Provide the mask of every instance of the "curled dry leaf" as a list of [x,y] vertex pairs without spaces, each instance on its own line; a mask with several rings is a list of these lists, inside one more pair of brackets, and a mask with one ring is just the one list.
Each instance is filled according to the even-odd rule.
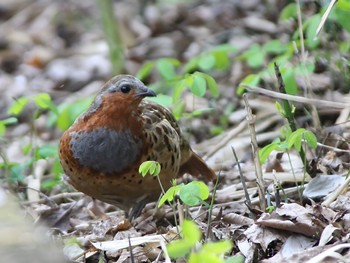
[[299,205],[295,203],[293,204],[284,204],[280,207],[276,209],[276,211],[271,214],[264,213],[258,220],[256,224],[269,227],[269,228],[285,230],[290,232],[299,233],[311,237],[315,237],[323,232],[322,223],[315,221],[312,216],[312,211]]

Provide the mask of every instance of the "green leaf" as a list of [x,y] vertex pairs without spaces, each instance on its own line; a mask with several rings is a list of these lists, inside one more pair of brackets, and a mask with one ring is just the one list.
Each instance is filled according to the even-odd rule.
[[280,14],[280,18],[279,19],[283,21],[292,18],[296,18],[297,16],[297,6],[295,2],[289,4],[284,7]]
[[22,97],[20,98],[15,100],[8,110],[8,113],[12,115],[18,115],[22,112],[24,108],[28,103],[29,102],[29,98],[27,97]]
[[317,47],[320,42],[320,38],[316,38],[316,30],[321,20],[321,16],[320,14],[316,14],[311,17],[305,22],[306,30],[306,43],[309,48],[314,49]]
[[253,68],[257,68],[262,66],[264,62],[265,54],[262,49],[261,46],[257,44],[253,44],[249,49],[240,56],[240,58],[242,58],[246,60],[248,65]]
[[311,148],[317,148],[317,136],[316,138],[315,134],[308,130],[305,130],[304,134],[304,138],[305,140]]
[[43,109],[45,109],[49,108],[49,103],[51,102],[51,98],[49,94],[45,93],[41,93],[37,94],[34,98],[34,101],[37,106]]
[[144,161],[139,167],[139,172],[144,178],[147,173],[149,173],[151,175],[157,176],[159,174],[160,170],[160,164],[158,162],[154,161]]
[[301,147],[302,140],[302,136],[305,130],[306,129],[300,128],[299,129],[293,132],[287,139],[288,143],[288,147],[290,148],[294,146],[297,151],[300,151]]
[[198,186],[200,190],[200,195],[198,196],[202,199],[200,200],[206,200],[209,196],[209,189],[208,187],[204,182],[200,181],[193,181],[188,184],[194,184]]
[[166,245],[169,256],[174,259],[185,257],[191,250],[193,246],[187,242],[183,240],[176,240],[174,241],[173,241],[169,244],[167,246]]
[[212,54],[209,54],[201,56],[198,62],[198,64],[199,68],[205,71],[207,71],[211,69],[215,66],[215,62],[216,62],[215,58]]
[[270,155],[272,151],[278,149],[278,143],[273,143],[266,145],[266,146],[259,150],[259,154],[260,164],[266,163],[265,162]]
[[210,51],[213,52],[220,52],[231,53],[235,52],[239,50],[238,48],[231,44],[221,44],[223,45],[219,45],[215,47]]
[[45,93],[40,93],[34,97],[34,101],[40,108],[45,109],[50,109],[57,117],[59,114],[59,112],[57,106],[53,103],[49,94]]
[[299,65],[296,67],[295,67],[294,71],[296,75],[305,76],[310,74],[314,72],[315,67],[314,63],[308,63],[305,65]]
[[291,127],[287,124],[285,125],[284,125],[280,128],[280,132],[281,138],[285,138],[289,137],[292,132]]
[[189,60],[185,65],[183,70],[183,74],[188,73],[190,73],[196,70],[197,70],[200,57],[198,56],[196,57],[195,57]]
[[212,52],[215,58],[215,67],[220,70],[226,70],[229,66],[229,57],[227,53],[228,52],[217,51],[216,52]]
[[293,68],[289,67],[285,67],[281,69],[281,71],[282,77],[285,84],[285,89],[287,94],[294,95],[296,95],[298,91],[298,88],[295,77],[295,72]]
[[192,184],[187,184],[180,189],[179,196],[182,202],[186,204],[186,205],[193,206],[197,205],[200,201],[200,188],[198,185]]
[[14,117],[10,117],[2,120],[0,120],[0,136],[1,136],[5,133],[6,129],[6,126],[9,125],[16,124],[18,121],[18,119]]
[[144,63],[138,71],[136,75],[137,78],[141,80],[145,79],[148,75],[149,77],[150,72],[151,72],[154,65],[154,62],[152,61],[146,61],[148,62]]
[[275,103],[275,105],[277,110],[280,114],[281,116],[285,117],[285,113],[284,110],[281,105],[277,100]]
[[190,91],[195,95],[199,97],[203,97],[205,95],[206,89],[206,80],[199,74],[194,73],[193,75],[194,81],[193,79],[193,84],[190,86],[189,87]]
[[89,98],[80,99],[68,104],[66,103],[62,104],[58,107],[58,111],[59,113],[57,117],[57,127],[61,129],[61,130],[65,130],[70,127],[77,117],[82,113],[87,110],[93,99],[93,97],[89,97]]
[[173,94],[173,102],[175,102],[179,101],[183,91],[185,88],[191,86],[193,83],[194,79],[192,75],[188,75],[190,76],[186,76],[185,78],[178,81],[175,86]]
[[219,89],[216,82],[214,78],[206,74],[203,74],[203,75],[206,80],[208,88],[211,94],[214,98],[218,98],[220,94],[219,93]]
[[244,85],[255,86],[260,82],[260,76],[256,74],[250,74],[244,78],[240,83],[237,89],[237,95],[241,96],[245,91],[245,89]]
[[147,97],[146,100],[152,101],[157,103],[167,108],[169,108],[172,104],[173,98],[171,96],[162,94],[157,94],[157,96],[155,97]]
[[182,236],[184,240],[186,240],[187,243],[193,246],[198,242],[200,241],[201,237],[201,232],[196,224],[192,221],[188,220],[184,220],[184,221],[182,225]]
[[349,11],[350,2],[347,0],[339,0],[333,9],[329,17],[330,19],[334,20],[338,23],[346,30],[349,32],[350,32],[350,25],[348,21],[349,20],[349,16],[350,10]]
[[31,151],[33,146],[32,143],[27,143],[29,144],[24,145],[22,149],[23,154],[26,155],[30,152],[30,149]]
[[181,188],[184,184],[179,184],[181,185],[175,185],[169,188],[161,198],[158,204],[158,208],[162,206],[166,201],[171,202],[180,190]]
[[231,241],[229,240],[221,240],[223,241],[214,242],[210,242],[203,245],[202,250],[205,251],[210,251],[210,253],[220,254],[229,253],[233,246]]
[[6,127],[4,123],[2,122],[0,122],[0,136],[1,136],[5,133],[6,129]]
[[191,254],[188,260],[188,263],[224,263],[224,260],[219,257],[216,255],[207,251],[205,251],[201,250],[200,252],[196,253],[191,253]]
[[52,157],[56,157],[58,153],[58,149],[57,145],[53,146],[54,145],[43,145],[45,146],[41,146],[38,150],[38,154],[40,159],[43,159]]
[[164,58],[166,59],[160,59],[156,62],[156,66],[160,74],[164,79],[169,80],[176,78],[176,74],[175,67],[176,66],[180,65],[180,62],[178,60],[169,58]]
[[263,53],[278,54],[282,53],[282,52],[286,51],[287,48],[285,44],[282,44],[280,40],[273,40],[269,41],[262,47]]
[[0,123],[4,124],[5,125],[11,125],[16,124],[18,123],[18,119],[14,117],[10,117],[5,119],[4,119],[0,121]]

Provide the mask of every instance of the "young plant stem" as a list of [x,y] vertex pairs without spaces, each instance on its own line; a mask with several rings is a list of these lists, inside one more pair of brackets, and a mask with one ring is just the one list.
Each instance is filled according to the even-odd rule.
[[258,152],[258,146],[255,129],[255,124],[256,116],[252,114],[252,111],[249,104],[248,99],[246,94],[244,94],[243,97],[247,114],[246,118],[248,123],[249,128],[251,137],[251,143],[252,149],[255,168],[255,172],[258,189],[260,208],[263,212],[264,211],[266,210],[265,189],[265,185],[263,179],[263,175],[260,163],[260,160]]
[[[174,215],[174,219],[177,230],[178,230],[178,224],[176,216],[176,209],[174,205],[175,204],[170,203],[169,204],[173,211]],[[165,192],[164,188],[160,180],[159,175],[155,176],[157,177],[157,180],[160,186],[162,194],[163,194],[164,196]]]
[[123,47],[120,34],[119,35],[120,29],[119,31],[118,24],[113,13],[113,0],[98,0],[97,2],[98,6],[101,16],[103,29],[105,33],[106,38],[109,48],[110,57],[113,69],[113,74],[118,74],[122,73],[124,66],[124,60]]
[[[285,117],[287,120],[292,131],[293,132],[297,130],[293,111],[291,106],[288,100],[282,100],[282,105],[284,112]],[[285,94],[286,94],[285,85],[280,71],[278,66],[276,62],[274,62],[274,67],[276,76],[278,83],[280,93]],[[299,153],[300,157],[302,161],[305,166],[305,169],[308,173],[309,169],[308,164],[306,160],[306,156],[304,151],[303,148],[300,148]]]

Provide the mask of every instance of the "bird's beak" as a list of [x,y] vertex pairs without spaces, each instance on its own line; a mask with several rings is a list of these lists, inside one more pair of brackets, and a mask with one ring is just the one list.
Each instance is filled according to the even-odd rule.
[[152,90],[146,87],[144,87],[144,89],[136,94],[138,95],[136,96],[141,97],[153,97],[157,96],[155,92]]

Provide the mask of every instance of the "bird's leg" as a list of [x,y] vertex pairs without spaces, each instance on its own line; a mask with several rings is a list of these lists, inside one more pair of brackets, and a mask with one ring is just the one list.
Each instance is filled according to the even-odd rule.
[[141,213],[143,209],[150,200],[149,199],[148,195],[144,196],[146,195],[143,196],[137,200],[136,205],[134,205],[129,213],[128,218],[130,222],[137,218]]

